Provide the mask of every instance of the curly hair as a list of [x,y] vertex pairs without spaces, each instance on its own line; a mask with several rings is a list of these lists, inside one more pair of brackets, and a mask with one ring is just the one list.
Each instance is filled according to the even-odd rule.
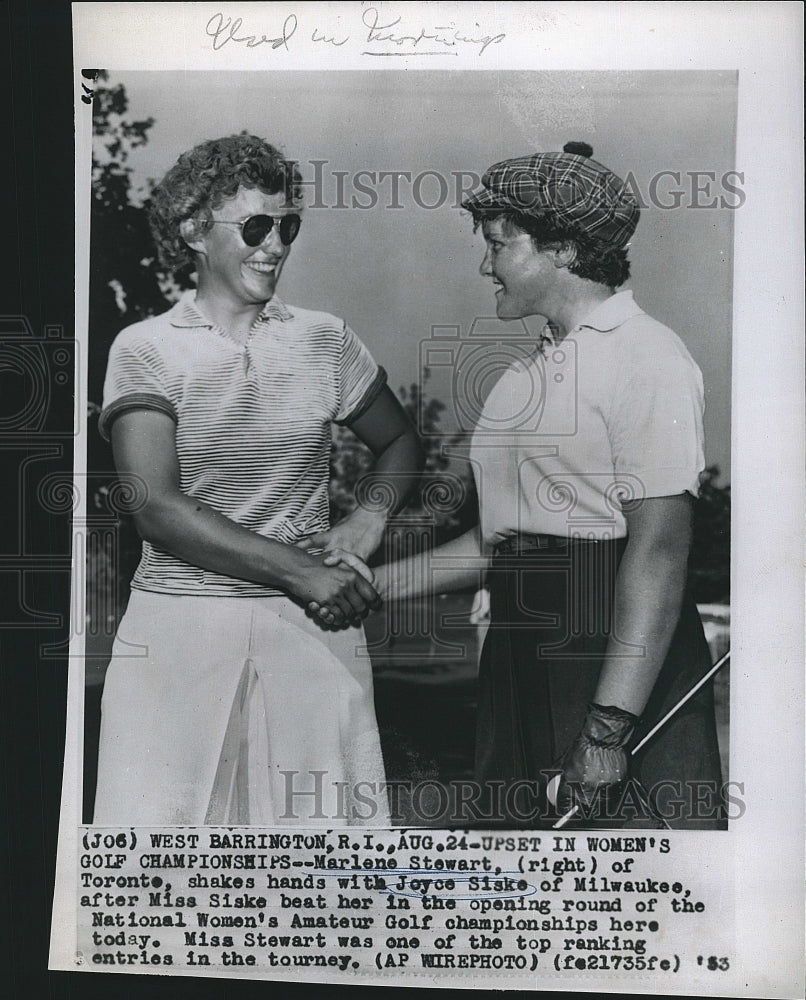
[[630,277],[630,266],[626,248],[612,246],[579,230],[556,224],[549,215],[537,217],[511,210],[503,209],[499,211],[473,212],[474,231],[486,220],[490,221],[495,218],[502,218],[506,226],[515,228],[529,234],[536,250],[554,249],[565,246],[572,246],[575,252],[574,260],[568,265],[569,272],[581,278],[605,285],[610,288],[617,288]]
[[206,141],[181,155],[176,163],[153,190],[148,207],[148,219],[161,263],[168,270],[176,274],[193,270],[195,266],[194,253],[180,235],[180,223],[191,218],[196,219],[202,232],[209,227],[212,210],[236,195],[239,188],[257,188],[268,194],[285,193],[287,205],[300,209],[302,198],[301,189],[302,179],[294,161],[286,160],[276,148],[258,137],[243,133],[237,135]]

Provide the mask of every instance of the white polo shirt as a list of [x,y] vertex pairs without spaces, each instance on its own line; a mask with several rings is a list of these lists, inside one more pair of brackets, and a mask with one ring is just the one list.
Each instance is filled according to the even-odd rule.
[[[248,341],[242,346],[200,313],[191,290],[168,312],[124,329],[111,345],[99,429],[106,438],[113,418],[125,410],[143,408],[162,411],[176,421],[176,443],[183,493],[204,502],[237,523],[265,537],[288,543],[329,526],[328,483],[332,422],[349,423],[366,410],[385,384],[386,375],[344,321],[328,314],[287,306],[274,296],[252,327]],[[281,593],[265,586],[203,570],[145,542],[141,561],[132,582],[133,588],[172,594],[202,594],[216,596],[258,596]]]
[[600,304],[559,343],[549,340],[534,358],[509,367],[491,391],[474,434],[471,455],[480,499],[482,535],[492,545],[514,534],[523,533],[602,539],[626,536],[621,500],[699,492],[699,475],[704,467],[703,430],[704,393],[701,372],[677,335],[642,311],[629,291],[621,291]]

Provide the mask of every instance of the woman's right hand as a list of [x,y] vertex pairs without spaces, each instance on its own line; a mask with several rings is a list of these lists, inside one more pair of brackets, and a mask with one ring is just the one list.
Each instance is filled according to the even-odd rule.
[[293,593],[306,604],[309,612],[315,615],[327,624],[337,625],[358,622],[372,610],[379,609],[382,602],[376,590],[365,576],[343,562],[332,566],[332,552],[329,557],[315,556],[309,558],[299,572],[292,588]]

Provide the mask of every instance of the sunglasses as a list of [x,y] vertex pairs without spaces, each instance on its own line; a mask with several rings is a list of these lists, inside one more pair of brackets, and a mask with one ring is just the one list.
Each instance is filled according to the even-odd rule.
[[269,215],[254,215],[242,221],[220,220],[210,220],[211,224],[222,224],[235,225],[240,228],[243,242],[250,247],[256,247],[262,244],[277,222],[280,239],[284,246],[289,246],[295,239],[299,232],[301,224],[301,217],[294,213],[281,216],[278,221]]

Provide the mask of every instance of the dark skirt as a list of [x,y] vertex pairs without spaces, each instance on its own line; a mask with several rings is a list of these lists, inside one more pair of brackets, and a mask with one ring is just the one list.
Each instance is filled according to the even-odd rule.
[[[551,827],[557,817],[544,791],[562,755],[579,730],[595,690],[611,631],[616,572],[626,542],[560,542],[549,548],[495,556],[490,573],[491,623],[481,656],[476,751],[476,778],[488,792],[488,810],[507,826]],[[591,826],[656,825],[659,816],[673,829],[726,829],[712,687],[709,682],[631,760],[631,780],[580,823]],[[671,646],[631,745],[635,745],[710,667],[710,654],[693,598],[687,594]]]

